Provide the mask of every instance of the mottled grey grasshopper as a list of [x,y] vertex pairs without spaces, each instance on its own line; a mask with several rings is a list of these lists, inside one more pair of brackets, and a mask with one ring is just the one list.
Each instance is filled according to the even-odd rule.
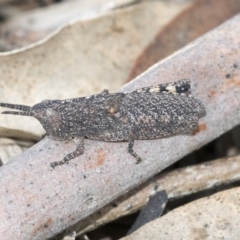
[[142,159],[133,151],[134,140],[141,139],[156,139],[184,133],[189,133],[193,131],[197,128],[199,118],[204,115],[205,109],[201,101],[197,98],[186,94],[190,89],[191,85],[189,80],[185,79],[177,81],[150,87],[146,87],[130,92],[109,93],[106,89],[100,94],[83,97],[64,100],[46,100],[31,107],[23,105],[0,103],[1,107],[16,109],[21,111],[4,111],[3,114],[11,114],[27,116],[32,116],[39,120],[46,132],[46,135],[58,140],[68,140],[74,138],[77,145],[76,150],[66,156],[61,161],[51,163],[52,167],[63,164],[76,157],[84,153],[84,138],[102,141],[128,141],[128,151],[136,160],[138,164]]

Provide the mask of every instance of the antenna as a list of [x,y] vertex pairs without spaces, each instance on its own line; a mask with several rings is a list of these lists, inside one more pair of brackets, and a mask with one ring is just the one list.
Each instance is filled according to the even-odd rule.
[[5,111],[1,113],[3,114],[7,114],[18,115],[29,116],[33,116],[33,113],[29,112],[24,112],[10,111]]
[[14,109],[20,110],[25,112],[29,112],[31,111],[31,107],[24,105],[11,104],[5,103],[0,103],[1,108],[2,107]]
[[31,111],[31,107],[24,105],[9,104],[7,103],[0,103],[0,107],[2,107],[14,109],[20,110],[22,112],[14,111],[5,111],[1,113],[3,114],[7,114],[18,115],[29,116],[33,116],[33,113]]

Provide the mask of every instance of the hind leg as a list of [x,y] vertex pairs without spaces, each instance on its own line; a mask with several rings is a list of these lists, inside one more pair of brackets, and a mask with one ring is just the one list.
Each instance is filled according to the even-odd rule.
[[136,164],[139,164],[142,160],[135,152],[133,149],[134,144],[134,140],[132,139],[130,139],[128,143],[128,151],[136,160]]

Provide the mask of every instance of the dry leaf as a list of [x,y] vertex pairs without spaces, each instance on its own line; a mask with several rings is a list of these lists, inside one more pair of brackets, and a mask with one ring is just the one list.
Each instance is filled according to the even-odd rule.
[[173,53],[177,50],[184,46],[188,43],[194,40],[208,31],[218,26],[222,23],[236,14],[240,11],[240,5],[238,0],[196,0],[198,1],[193,1],[191,5],[189,3],[189,8],[184,11],[175,18],[164,27],[166,28],[161,28],[158,33],[153,42],[138,56],[129,76],[127,81],[131,80],[143,72],[149,67]]
[[0,158],[3,164],[5,164],[11,159],[19,155],[28,148],[34,144],[31,142],[24,142],[6,138],[0,138]]
[[123,240],[137,240],[141,239],[148,240],[158,240],[197,239],[209,239],[207,240],[225,239],[238,240],[240,237],[239,228],[240,214],[239,216],[240,206],[240,201],[239,196],[240,192],[240,188],[238,187],[212,195],[212,196],[203,198],[180,207],[157,219],[145,225],[135,232],[128,236],[120,239]]
[[75,20],[85,20],[95,18],[105,13],[110,12],[114,9],[125,4],[133,4],[136,0],[118,0],[114,1],[110,0],[90,0],[86,1],[76,0],[74,1],[63,1],[56,4],[51,5],[47,7],[34,9],[33,10],[25,11],[8,18],[1,26],[1,30],[0,35],[1,35],[0,48],[3,51],[7,51],[18,48],[23,47],[42,39],[47,35],[54,31],[59,27],[71,21]]

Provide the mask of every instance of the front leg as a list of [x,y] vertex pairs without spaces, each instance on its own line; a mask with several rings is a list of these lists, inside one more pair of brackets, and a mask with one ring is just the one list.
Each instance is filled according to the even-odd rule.
[[62,165],[69,162],[71,160],[83,154],[84,152],[84,138],[82,137],[76,137],[73,139],[76,144],[77,147],[76,148],[73,152],[67,155],[63,158],[64,159],[58,162],[53,162],[51,163],[51,167],[54,168],[59,165]]
[[136,160],[136,164],[139,164],[142,160],[135,152],[133,149],[134,143],[134,139],[129,139],[128,146],[128,151]]

